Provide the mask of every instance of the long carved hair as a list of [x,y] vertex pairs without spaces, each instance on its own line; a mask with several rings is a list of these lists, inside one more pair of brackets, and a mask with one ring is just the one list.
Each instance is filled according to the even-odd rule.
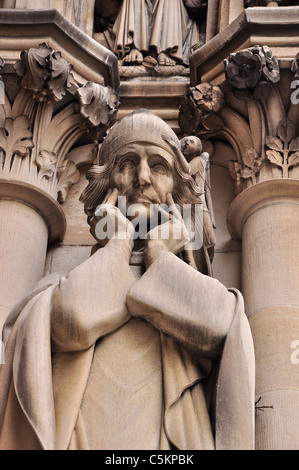
[[190,172],[190,168],[188,163],[180,149],[179,140],[173,130],[160,118],[151,112],[145,109],[139,109],[126,116],[113,127],[101,146],[98,161],[103,165],[93,165],[86,175],[89,182],[87,186],[81,195],[80,199],[84,204],[85,213],[91,217],[96,208],[103,200],[109,188],[109,183],[110,175],[115,165],[121,149],[127,145],[136,142],[146,145],[156,145],[165,149],[173,156],[174,162],[174,186],[173,199],[178,205],[200,203],[200,192]]
[[[84,210],[88,217],[92,217],[98,205],[102,203],[106,195],[109,188],[110,175],[115,166],[118,155],[115,154],[107,164],[101,166],[97,165],[93,165],[88,171],[86,175],[87,180],[89,181],[87,186],[83,191],[80,197],[80,201],[84,203]],[[174,182],[173,199],[181,208],[185,204],[201,204],[201,195],[192,176],[186,173],[181,169],[179,164],[175,158],[174,163]]]

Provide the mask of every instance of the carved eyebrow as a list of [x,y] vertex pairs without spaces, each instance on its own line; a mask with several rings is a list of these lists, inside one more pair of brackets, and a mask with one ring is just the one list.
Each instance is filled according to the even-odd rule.
[[150,155],[149,159],[149,163],[151,163],[153,159],[154,161],[155,159],[155,163],[162,163],[166,164],[169,169],[173,168],[172,167],[172,166],[167,159],[167,158],[162,155],[158,154],[152,154],[154,155]]
[[139,158],[138,154],[137,154],[132,151],[133,152],[127,152],[126,154],[118,155],[116,158],[116,163],[118,164],[122,162],[122,161],[127,159],[130,158],[137,160]]

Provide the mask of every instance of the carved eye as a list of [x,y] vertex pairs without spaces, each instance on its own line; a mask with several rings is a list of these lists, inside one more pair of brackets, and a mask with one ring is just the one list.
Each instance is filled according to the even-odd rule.
[[167,175],[167,170],[166,166],[161,163],[155,163],[151,168],[153,172],[154,172],[165,175],[166,173]]
[[123,160],[120,165],[120,171],[132,170],[133,169],[136,167],[136,162],[132,159],[125,159],[127,160]]

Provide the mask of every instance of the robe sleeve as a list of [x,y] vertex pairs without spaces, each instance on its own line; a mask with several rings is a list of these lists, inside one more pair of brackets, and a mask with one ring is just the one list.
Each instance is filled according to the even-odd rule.
[[236,309],[236,296],[228,290],[218,281],[200,273],[186,264],[177,257],[171,253],[163,252],[151,265],[142,277],[130,290],[127,296],[127,304],[132,315],[144,318],[160,331],[171,336],[185,347],[203,357],[214,359],[219,358]]
[[[196,271],[171,253],[163,252],[150,266],[144,275],[130,290],[127,296],[127,304],[132,315],[144,318],[162,332],[168,335],[201,358],[216,359],[219,366],[215,387],[215,406],[213,413],[215,424],[215,448],[221,450],[253,450],[255,437],[254,424],[255,369],[254,348],[249,323],[245,315],[242,295],[237,291],[230,291],[217,281]],[[183,390],[191,390],[194,383],[187,378],[182,382],[184,388],[172,390],[172,397],[166,410],[166,424],[170,440],[176,443],[178,448],[184,448],[186,433],[180,431],[186,428],[177,426],[177,416],[183,416],[183,411],[193,409],[190,403],[190,395]],[[175,370],[175,366],[170,368],[171,373]],[[172,353],[169,358],[174,358]],[[184,425],[189,421],[185,420]]]
[[51,326],[52,344],[52,352],[62,352],[86,350],[96,342],[99,338],[112,332],[131,318],[126,306],[126,293],[131,286],[135,282],[129,266],[130,247],[127,241],[110,240],[106,246],[100,249],[90,258],[70,272],[68,276],[61,278],[59,284],[55,287],[52,298]]

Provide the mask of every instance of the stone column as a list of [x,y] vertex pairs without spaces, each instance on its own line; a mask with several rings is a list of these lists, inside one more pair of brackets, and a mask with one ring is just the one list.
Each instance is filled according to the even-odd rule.
[[43,276],[48,241],[58,240],[63,237],[65,229],[65,218],[61,207],[54,199],[48,198],[46,194],[39,192],[32,186],[16,184],[0,179],[0,247],[1,259],[0,282],[0,332],[7,315],[13,306],[32,289]]
[[[220,95],[215,86],[202,83],[190,88],[190,92],[181,108],[181,122],[186,130],[202,137],[226,139],[235,152],[235,159],[228,161],[228,170],[235,181],[236,195],[228,214],[228,226],[232,238],[242,240],[242,292],[255,346],[256,362],[256,449],[277,450],[299,449],[297,430],[299,426],[299,292],[299,257],[297,249],[297,241],[299,234],[299,122],[297,90],[292,93],[299,77],[299,54],[293,59],[281,59],[274,55],[269,47],[263,44],[232,52],[224,62],[225,80],[224,75],[215,77],[216,68],[214,63],[214,78],[224,95],[221,107],[217,106]],[[210,64],[204,63],[203,70],[206,79]],[[198,77],[198,70],[192,76]]]
[[[291,98],[292,82],[298,72],[298,60],[279,61],[267,46],[255,47],[232,54],[226,64],[226,75],[234,95],[247,103],[248,121],[252,144],[242,148],[237,161],[231,162],[231,173],[236,182],[237,197],[230,208],[228,222],[232,237],[242,239],[242,291],[254,341],[256,358],[256,448],[270,450],[299,449],[297,431],[299,424],[299,380],[296,350],[299,328],[299,257],[296,247],[299,234],[299,167],[298,104]],[[250,74],[242,73],[252,59]],[[288,94],[289,100],[283,100],[284,93]]]
[[259,183],[245,190],[234,200],[228,216],[230,231],[234,237],[242,239],[243,254],[242,283],[246,312],[249,318],[255,345],[256,365],[256,449],[299,449],[298,435],[299,417],[299,366],[293,358],[296,345],[295,341],[299,339],[299,254],[296,248],[299,237],[299,180],[285,179],[275,179]]

